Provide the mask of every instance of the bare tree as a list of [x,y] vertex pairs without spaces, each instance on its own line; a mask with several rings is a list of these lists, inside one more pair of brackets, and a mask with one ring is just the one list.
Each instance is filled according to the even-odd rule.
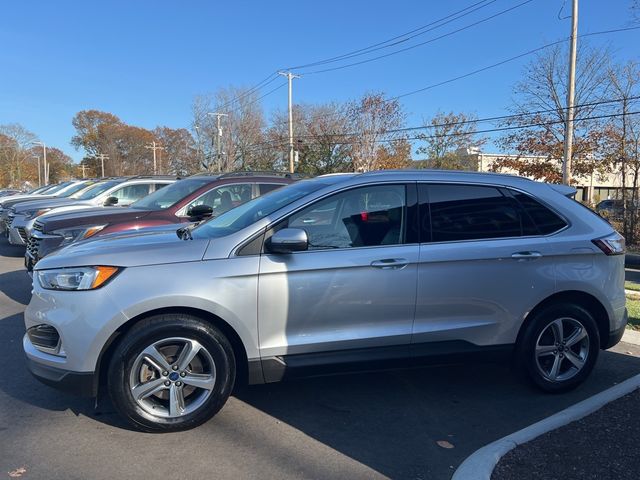
[[477,170],[477,162],[472,161],[469,150],[478,149],[484,144],[486,140],[479,138],[476,133],[477,128],[476,123],[477,118],[474,114],[458,113],[451,112],[446,114],[439,111],[431,120],[423,122],[427,130],[416,136],[425,143],[417,149],[417,153],[426,155],[427,159],[426,166],[433,168],[437,168],[461,170]]
[[0,163],[1,169],[4,174],[3,183],[9,185],[16,187],[21,187],[24,180],[33,180],[34,174],[37,180],[37,168],[32,168],[33,172],[29,173],[25,171],[34,165],[33,157],[32,142],[37,140],[37,136],[19,124],[14,123],[12,124],[0,125]]
[[609,76],[615,97],[621,99],[619,110],[620,116],[612,118],[605,128],[605,156],[616,168],[620,175],[621,185],[620,197],[623,204],[622,226],[623,234],[629,243],[636,243],[636,230],[638,223],[638,207],[640,203],[638,196],[638,186],[640,170],[640,161],[638,147],[640,136],[640,119],[635,115],[630,115],[629,112],[637,109],[638,100],[632,97],[637,96],[640,85],[640,70],[637,62],[629,62],[625,65],[612,67],[609,71]]
[[[504,122],[507,127],[517,127],[498,142],[504,149],[519,154],[519,159],[507,158],[497,161],[493,168],[498,172],[504,167],[513,168],[520,173],[539,179],[556,182],[561,180],[561,167],[565,130],[567,79],[567,55],[565,47],[557,46],[542,53],[525,68],[523,79],[515,86],[512,110],[515,116]],[[597,169],[606,170],[607,166],[596,160],[602,121],[588,119],[607,107],[596,103],[610,96],[611,88],[608,70],[611,55],[609,51],[590,47],[583,43],[578,52],[574,117],[575,125],[572,161],[572,177],[587,178]],[[546,163],[529,157],[531,156],[546,157]]]
[[[383,142],[393,142],[401,139],[405,136],[400,133],[392,133],[388,131],[399,129],[404,123],[406,117],[398,100],[385,100],[383,93],[368,93],[358,100],[349,103],[347,107],[350,128],[353,133],[351,141],[351,148],[354,171],[368,171],[379,168],[378,162]],[[405,150],[400,149],[397,153],[402,156],[397,158],[398,162],[391,162],[392,158],[386,158],[386,164],[396,164],[400,167],[408,161]]]

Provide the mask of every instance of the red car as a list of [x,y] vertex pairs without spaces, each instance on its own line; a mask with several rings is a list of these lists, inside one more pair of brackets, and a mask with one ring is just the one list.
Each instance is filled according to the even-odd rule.
[[271,191],[294,182],[297,178],[289,174],[267,173],[237,172],[224,174],[198,174],[178,181],[141,199],[127,208],[120,207],[77,210],[65,213],[43,215],[35,224],[31,236],[28,241],[25,256],[25,265],[30,272],[37,261],[60,247],[94,236],[156,226],[199,221],[211,216],[217,216],[232,208]]

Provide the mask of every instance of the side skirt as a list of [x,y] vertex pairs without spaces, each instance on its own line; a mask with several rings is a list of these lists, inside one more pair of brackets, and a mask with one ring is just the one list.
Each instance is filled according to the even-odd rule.
[[260,365],[265,384],[293,378],[399,368],[406,368],[418,366],[464,363],[470,360],[476,361],[497,362],[508,360],[513,352],[514,344],[483,347],[464,341],[446,341],[401,346],[381,347],[268,357],[250,362],[249,371],[256,370],[256,375],[250,375],[249,383],[262,383],[257,373]]

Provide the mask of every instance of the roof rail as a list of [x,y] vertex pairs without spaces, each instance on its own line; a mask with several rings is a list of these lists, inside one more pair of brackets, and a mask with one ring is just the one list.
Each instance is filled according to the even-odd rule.
[[297,173],[282,172],[274,171],[238,171],[234,172],[229,172],[221,174],[219,178],[239,177],[244,176],[262,176],[266,177],[271,176],[277,177],[292,178],[303,178],[303,176]]

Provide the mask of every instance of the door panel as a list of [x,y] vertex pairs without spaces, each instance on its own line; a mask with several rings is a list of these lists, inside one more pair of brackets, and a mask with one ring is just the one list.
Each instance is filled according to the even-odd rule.
[[[261,353],[262,357],[345,349],[407,344],[410,340],[415,302],[416,265],[418,258],[418,245],[380,247],[308,252],[285,255],[263,255],[261,259],[258,304]],[[405,264],[396,268],[378,268],[371,265],[376,262],[401,258]]]
[[261,353],[262,357],[321,352],[336,350],[409,344],[414,314],[418,251],[418,244],[405,244],[407,225],[411,218],[406,205],[406,187],[402,185],[378,185],[356,188],[325,198],[294,214],[273,229],[285,227],[304,229],[309,239],[309,251],[286,254],[262,254],[260,268],[258,309]]
[[[535,227],[514,199],[496,189],[488,193],[465,186],[458,194],[455,189],[461,187],[449,185],[439,193],[428,189],[431,196],[431,222],[421,213],[423,227],[434,227],[423,238],[433,238],[434,243],[421,243],[418,270],[416,315],[412,342],[416,344],[439,341],[460,340],[483,346],[514,343],[524,316],[538,303],[555,292],[554,247],[545,237],[529,235]],[[426,197],[427,187],[423,185],[419,187],[421,197],[421,212],[428,211]]]

